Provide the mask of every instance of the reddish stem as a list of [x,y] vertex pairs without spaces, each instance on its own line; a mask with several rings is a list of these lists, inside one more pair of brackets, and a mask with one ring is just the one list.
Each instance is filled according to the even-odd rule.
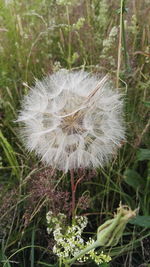
[[72,217],[74,217],[75,207],[75,191],[76,191],[74,179],[74,170],[72,169],[70,170],[71,178],[71,183],[72,197]]
[[75,198],[76,190],[78,185],[82,180],[84,177],[84,175],[83,175],[78,179],[76,183],[75,184],[74,174],[74,170],[72,169],[70,170],[71,178],[71,183],[72,197],[72,217],[74,217],[75,213],[74,215],[75,211]]
[[82,175],[77,181],[75,185],[75,189],[74,187],[75,193],[77,188],[77,187],[80,182],[81,182],[84,177],[84,175]]

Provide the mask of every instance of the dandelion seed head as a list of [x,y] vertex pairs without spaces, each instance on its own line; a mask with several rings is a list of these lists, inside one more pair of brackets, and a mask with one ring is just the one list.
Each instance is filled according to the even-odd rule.
[[21,128],[21,135],[28,150],[33,151],[47,164],[65,172],[71,169],[96,167],[103,166],[113,155],[121,142],[124,138],[124,131],[122,111],[123,102],[121,96],[117,91],[112,89],[108,79],[104,77],[100,79],[96,76],[83,71],[76,72],[64,70],[61,70],[48,76],[41,81],[36,81],[35,86],[30,91],[28,95],[24,97],[20,114],[17,121],[23,123],[24,127]]

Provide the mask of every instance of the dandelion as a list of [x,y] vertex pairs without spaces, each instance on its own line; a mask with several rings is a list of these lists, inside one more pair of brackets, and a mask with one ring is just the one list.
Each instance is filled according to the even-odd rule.
[[25,145],[29,151],[35,151],[36,155],[40,157],[41,161],[52,167],[66,172],[69,170],[80,168],[88,168],[102,166],[110,159],[124,138],[124,130],[122,114],[122,109],[123,103],[121,95],[118,91],[112,89],[107,76],[101,78],[83,71],[76,72],[64,70],[61,70],[48,76],[41,81],[36,81],[35,86],[30,90],[29,95],[24,98],[18,121],[23,123],[24,127],[22,127],[21,132]]

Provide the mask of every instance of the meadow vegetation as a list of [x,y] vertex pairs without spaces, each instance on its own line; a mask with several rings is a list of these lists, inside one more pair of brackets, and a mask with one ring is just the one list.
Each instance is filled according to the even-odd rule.
[[[23,96],[28,93],[29,87],[34,85],[35,79],[39,79],[62,68],[75,70],[82,69],[95,73],[109,74],[115,86],[120,88],[125,100],[124,109],[126,128],[126,140],[121,146],[118,152],[107,166],[94,170],[85,170],[82,180],[83,170],[77,170],[76,179],[81,178],[76,191],[76,215],[88,215],[88,224],[84,232],[84,239],[87,240],[89,236],[94,236],[98,227],[113,215],[120,202],[127,205],[133,209],[140,208],[137,217],[129,222],[121,239],[117,245],[104,248],[104,252],[112,258],[111,262],[98,265],[105,267],[111,266],[116,267],[146,267],[150,266],[150,152],[148,134],[150,122],[148,117],[150,104],[149,96],[150,80],[150,0],[142,0],[127,1],[119,0],[30,0],[23,1],[15,0],[0,0],[0,121],[0,148],[1,152],[0,161],[0,234],[1,245],[0,256],[1,266],[9,267],[58,266],[58,258],[51,252],[54,245],[53,235],[47,233],[46,213],[52,211],[55,215],[63,211],[67,217],[67,223],[71,222],[71,194],[70,175],[44,166],[34,154],[26,151],[19,137],[19,125],[14,122],[18,116],[18,110]],[[96,264],[89,261],[83,266],[96,266]]]

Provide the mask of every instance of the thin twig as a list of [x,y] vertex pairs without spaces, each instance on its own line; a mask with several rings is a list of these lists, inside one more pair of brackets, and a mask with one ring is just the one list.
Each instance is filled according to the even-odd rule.
[[144,134],[148,131],[150,124],[150,120],[149,120],[146,125],[142,132],[137,138],[134,145],[135,148],[139,146],[140,145]]

